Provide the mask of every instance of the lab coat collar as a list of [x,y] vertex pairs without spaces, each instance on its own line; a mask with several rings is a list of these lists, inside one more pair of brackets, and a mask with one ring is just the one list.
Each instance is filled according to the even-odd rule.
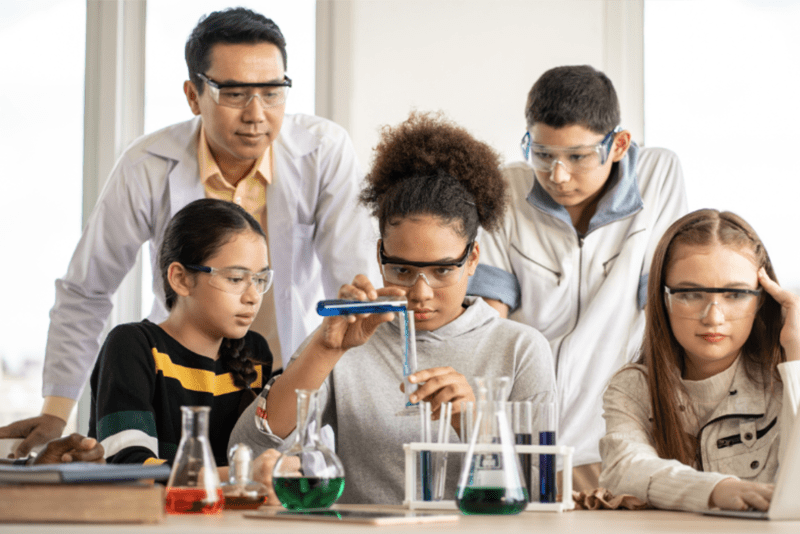
[[[177,161],[185,161],[188,151],[196,152],[196,142],[200,131],[201,119],[199,116],[183,123],[177,128],[165,130],[165,136],[159,138],[159,142],[149,147],[148,152],[158,156]],[[291,159],[300,158],[315,150],[320,145],[320,140],[296,120],[294,115],[286,114],[279,135],[275,142],[283,147]],[[195,143],[187,145],[187,139],[193,139]]]
[[[168,160],[175,166],[169,173],[170,199],[170,215],[174,216],[181,208],[194,200],[205,196],[204,187],[199,178],[199,171],[197,157],[197,143],[202,120],[200,116],[165,130],[163,136],[154,136],[154,142],[146,149],[149,153]],[[275,149],[274,153],[276,168],[276,176],[280,177],[281,172],[285,172],[284,165],[290,160],[298,160],[318,148],[321,142],[315,135],[302,125],[295,115],[286,114],[279,135],[273,144]]]
[[164,158],[177,161],[186,161],[188,152],[193,152],[196,160],[197,142],[201,125],[201,117],[198,116],[192,119],[165,129],[162,132],[163,135],[153,135],[153,142],[147,149],[148,153]]
[[170,207],[170,217],[174,216],[180,209],[194,200],[205,197],[204,185],[199,178],[197,147],[201,124],[201,117],[197,116],[193,119],[163,130],[163,135],[153,135],[153,143],[146,150],[152,154],[168,160],[166,165],[171,165],[172,169],[168,171]]
[[[597,210],[590,221],[586,234],[590,234],[594,230],[605,225],[632,215],[643,209],[644,205],[639,190],[636,171],[639,147],[633,141],[623,159],[613,166],[609,179],[609,188],[598,203]],[[534,178],[534,185],[527,198],[527,202],[533,207],[553,217],[563,221],[572,227],[572,221],[565,207],[559,204],[542,188],[538,181]]]

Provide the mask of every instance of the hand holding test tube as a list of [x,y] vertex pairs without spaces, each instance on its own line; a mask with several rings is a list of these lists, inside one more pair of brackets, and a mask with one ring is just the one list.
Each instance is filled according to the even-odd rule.
[[404,350],[403,375],[404,379],[405,405],[396,415],[415,415],[414,403],[410,401],[409,396],[417,390],[417,385],[409,382],[407,377],[417,371],[417,363],[414,318],[414,312],[407,309],[407,301],[404,297],[390,296],[380,296],[372,301],[363,301],[348,299],[336,299],[320,301],[317,306],[318,314],[325,317],[394,312],[398,312],[398,318],[402,335]]

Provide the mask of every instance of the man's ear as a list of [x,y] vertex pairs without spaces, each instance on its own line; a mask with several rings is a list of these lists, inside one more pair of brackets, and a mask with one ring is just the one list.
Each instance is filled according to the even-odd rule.
[[193,114],[196,115],[200,115],[199,97],[200,97],[196,87],[192,81],[186,80],[184,83],[183,89],[188,103]]
[[168,282],[175,293],[179,296],[188,296],[194,286],[194,282],[193,277],[181,263],[177,262],[173,262],[168,269]]
[[626,154],[631,144],[632,139],[630,131],[624,130],[616,134],[611,150],[611,159],[614,163],[620,161]]

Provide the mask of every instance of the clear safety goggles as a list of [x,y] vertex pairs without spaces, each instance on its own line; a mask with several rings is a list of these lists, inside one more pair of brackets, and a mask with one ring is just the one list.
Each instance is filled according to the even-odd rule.
[[385,282],[406,287],[413,287],[421,276],[431,289],[438,289],[454,285],[460,281],[465,270],[465,266],[474,245],[474,241],[469,243],[463,255],[454,262],[414,262],[386,256],[382,241],[380,246],[379,253],[382,272]]
[[198,77],[203,80],[208,87],[212,99],[219,105],[232,108],[243,109],[248,107],[253,98],[257,98],[261,103],[262,107],[267,108],[285,104],[289,89],[292,85],[292,81],[288,76],[284,76],[284,81],[280,82],[254,83],[222,83],[213,80],[198,72]]
[[561,164],[569,174],[577,174],[591,171],[605,164],[612,148],[615,135],[623,129],[618,126],[604,137],[602,141],[594,145],[567,147],[544,145],[533,143],[530,133],[526,132],[521,141],[521,148],[524,159],[536,170],[542,172],[553,172],[557,164]]
[[683,288],[675,289],[664,286],[667,307],[670,312],[679,317],[693,319],[704,319],[710,311],[712,305],[716,306],[724,316],[726,320],[734,320],[752,316],[757,312],[761,290],[724,288]]
[[259,294],[263,294],[267,292],[271,286],[273,278],[273,271],[270,267],[263,271],[255,273],[246,269],[234,268],[227,268],[219,269],[207,266],[193,265],[185,265],[186,268],[208,274],[210,275],[209,284],[215,288],[231,294],[242,295],[253,285]]

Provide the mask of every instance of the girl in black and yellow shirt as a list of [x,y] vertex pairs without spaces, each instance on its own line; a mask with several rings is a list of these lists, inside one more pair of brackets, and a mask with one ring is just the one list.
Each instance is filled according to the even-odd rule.
[[272,281],[272,272],[268,264],[266,236],[256,220],[236,204],[218,200],[205,199],[192,202],[175,215],[167,229],[158,260],[170,315],[162,324],[146,321],[121,325],[112,330],[102,348],[91,378],[91,414],[89,435],[98,439],[106,451],[107,461],[113,463],[172,463],[181,437],[181,405],[210,406],[210,441],[217,466],[227,466],[227,441],[238,416],[271,376],[272,356],[263,336],[248,330]]

